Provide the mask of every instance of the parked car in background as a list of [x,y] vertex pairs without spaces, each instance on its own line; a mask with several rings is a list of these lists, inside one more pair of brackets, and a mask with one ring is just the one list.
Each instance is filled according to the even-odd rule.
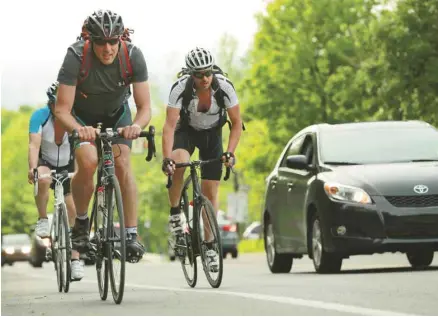
[[290,272],[294,258],[300,258],[306,254],[312,259],[316,271],[320,273],[331,273],[340,271],[343,259],[353,255],[393,252],[405,252],[412,267],[425,267],[430,265],[438,248],[438,129],[424,122],[418,121],[387,121],[343,124],[321,124],[308,127],[299,132],[287,143],[274,168],[266,180],[266,191],[262,218],[268,266],[273,273]]
[[256,240],[261,239],[262,235],[262,223],[258,221],[254,221],[247,227],[242,235],[243,239],[254,240]]
[[31,248],[31,240],[28,234],[24,233],[18,234],[8,234],[2,235],[2,242],[1,265],[3,266],[6,264],[11,265],[15,262],[22,261],[28,261]]

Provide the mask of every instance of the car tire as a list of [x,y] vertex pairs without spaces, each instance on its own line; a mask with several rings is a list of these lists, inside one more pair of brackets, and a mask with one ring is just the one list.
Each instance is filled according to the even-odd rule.
[[275,243],[275,236],[273,226],[268,219],[266,219],[264,228],[265,232],[264,237],[264,246],[266,254],[268,266],[272,273],[289,273],[292,267],[293,259],[291,254],[283,254],[277,253]]
[[407,252],[407,258],[409,262],[413,268],[423,268],[427,267],[432,263],[434,256],[434,251],[432,250],[420,250],[422,249],[414,251]]
[[13,266],[14,262],[8,262],[9,267],[10,266]]
[[32,266],[36,268],[41,268],[43,266],[43,262],[34,262],[36,263],[32,263]]
[[236,249],[232,251],[231,254],[232,258],[235,259],[238,257],[238,250]]
[[310,241],[309,241],[311,248],[313,264],[316,272],[322,274],[333,273],[337,273],[341,270],[342,262],[343,260],[341,256],[335,253],[331,253],[324,250],[325,248],[323,232],[321,229],[321,222],[317,212],[312,219],[310,230]]

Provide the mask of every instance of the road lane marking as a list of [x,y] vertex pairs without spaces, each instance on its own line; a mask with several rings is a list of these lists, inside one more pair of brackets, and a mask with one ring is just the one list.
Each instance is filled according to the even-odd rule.
[[[356,315],[373,316],[416,316],[405,313],[383,310],[362,307],[337,303],[303,299],[292,297],[279,296],[253,293],[227,291],[212,289],[199,289],[183,288],[169,287],[149,285],[145,285],[126,283],[124,287],[134,287],[142,289],[176,292],[191,292],[207,294],[211,294],[224,295],[245,298],[249,299],[266,301],[297,306],[340,312]],[[22,274],[33,278],[57,281],[56,278],[42,276],[34,274]],[[97,280],[83,280],[78,283],[97,284]]]

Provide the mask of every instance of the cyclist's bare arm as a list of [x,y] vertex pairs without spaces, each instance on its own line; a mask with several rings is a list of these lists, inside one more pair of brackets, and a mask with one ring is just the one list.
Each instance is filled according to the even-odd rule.
[[71,114],[71,110],[73,106],[76,90],[76,86],[71,86],[63,84],[60,84],[58,89],[56,105],[55,106],[54,113],[56,118],[59,119],[66,129],[71,133],[74,128],[78,130],[81,126],[75,119]]
[[181,110],[177,108],[167,107],[166,119],[163,127],[162,144],[163,158],[170,158],[174,141],[174,133],[179,116]]
[[28,174],[29,183],[32,183],[32,177],[33,169],[37,168],[38,164],[39,153],[41,142],[41,134],[37,133],[29,133],[29,143],[28,156],[29,176]]
[[232,127],[230,133],[227,151],[228,152],[234,153],[237,146],[239,142],[242,130],[242,121],[240,113],[240,105],[238,104],[227,110],[228,115],[232,124]]
[[75,129],[78,131],[80,139],[84,141],[93,141],[96,136],[96,130],[92,127],[84,127],[79,124],[76,119],[72,116],[71,111],[74,101],[76,90],[76,86],[71,86],[63,84],[60,84],[58,90],[57,99],[54,112],[56,118],[61,121],[65,128],[71,133]]
[[137,112],[135,117],[132,123],[138,125],[143,129],[148,125],[151,119],[151,107],[150,88],[149,83],[146,81],[143,82],[133,83],[133,94],[135,103],[137,108]]

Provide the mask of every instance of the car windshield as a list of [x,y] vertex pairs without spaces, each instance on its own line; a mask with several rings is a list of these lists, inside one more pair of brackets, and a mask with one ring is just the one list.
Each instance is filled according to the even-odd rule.
[[352,164],[370,164],[379,163],[423,161],[438,161],[438,130],[428,127],[390,127],[371,127],[367,130],[359,129],[343,130],[345,129],[324,131],[320,136],[320,143],[321,159],[324,163],[329,164],[347,165]]
[[17,234],[13,235],[4,235],[2,239],[2,244],[6,246],[7,245],[29,245],[30,243],[30,237],[26,234]]

